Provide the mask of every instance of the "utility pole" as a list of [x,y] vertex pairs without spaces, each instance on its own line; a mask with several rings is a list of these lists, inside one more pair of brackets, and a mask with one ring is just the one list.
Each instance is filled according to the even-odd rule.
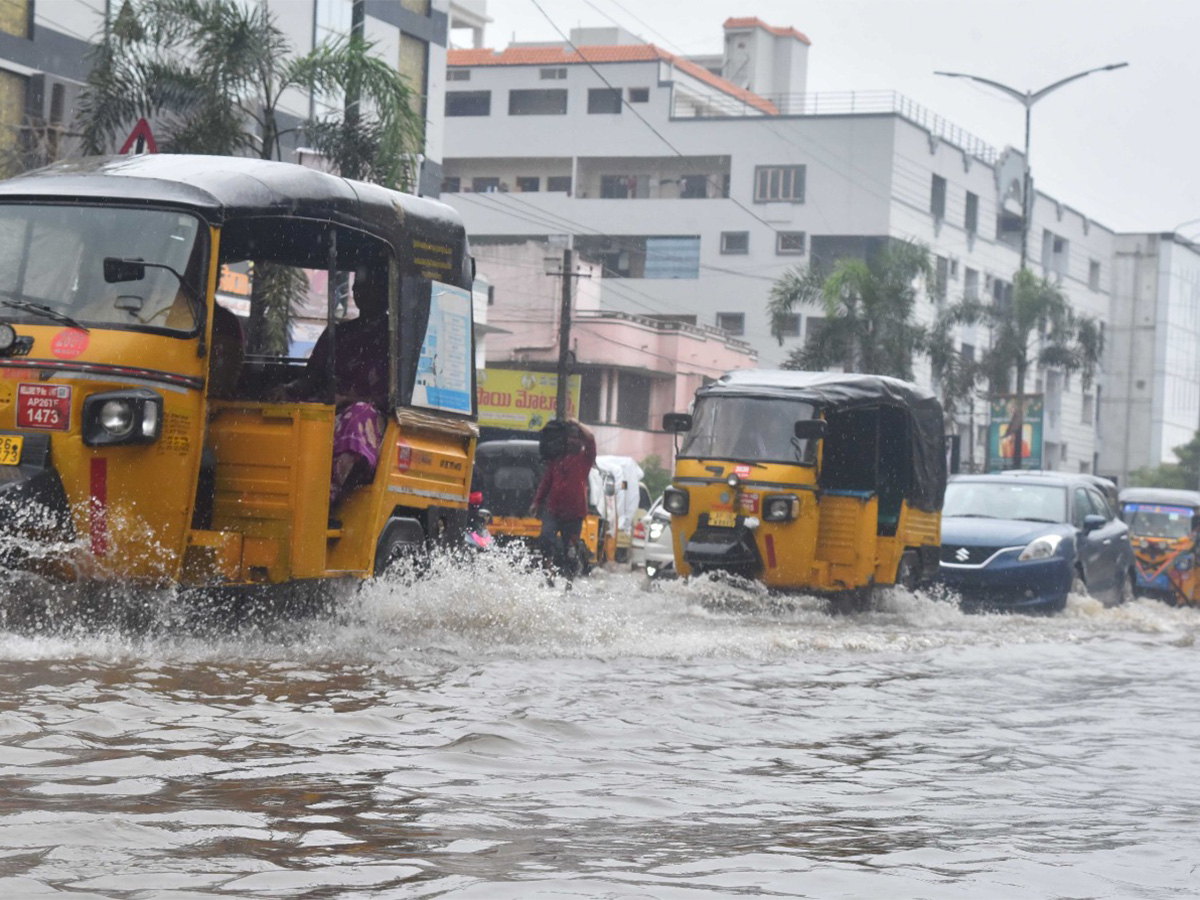
[[556,407],[556,419],[565,420],[568,413],[570,333],[571,329],[572,303],[573,251],[566,247],[563,251],[562,268],[561,306],[559,329],[559,354],[557,370]]

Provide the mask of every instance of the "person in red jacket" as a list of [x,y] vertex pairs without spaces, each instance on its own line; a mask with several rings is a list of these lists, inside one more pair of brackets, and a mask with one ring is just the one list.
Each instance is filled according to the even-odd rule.
[[538,543],[546,564],[553,562],[562,573],[569,574],[567,563],[567,548],[578,542],[582,531],[583,520],[588,515],[587,494],[589,475],[596,459],[596,442],[592,432],[574,418],[567,421],[568,431],[566,453],[552,460],[547,464],[529,510],[530,516],[541,516],[541,531]]

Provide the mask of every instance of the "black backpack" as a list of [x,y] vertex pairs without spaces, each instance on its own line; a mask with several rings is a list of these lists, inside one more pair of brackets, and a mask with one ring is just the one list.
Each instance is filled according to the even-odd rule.
[[552,420],[543,427],[539,434],[539,454],[542,460],[554,460],[567,454],[567,443],[569,431],[567,423],[561,420]]

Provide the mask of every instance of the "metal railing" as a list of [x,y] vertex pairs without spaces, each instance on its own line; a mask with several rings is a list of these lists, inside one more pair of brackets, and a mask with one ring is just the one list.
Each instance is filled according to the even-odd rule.
[[[990,164],[994,164],[1000,155],[993,146],[898,92],[881,90],[792,94],[765,94],[760,96],[774,105],[778,116],[852,115],[859,114],[896,114],[925,129],[935,136]],[[672,113],[673,118],[772,117],[756,106],[727,94],[707,94],[702,97],[676,90]]]

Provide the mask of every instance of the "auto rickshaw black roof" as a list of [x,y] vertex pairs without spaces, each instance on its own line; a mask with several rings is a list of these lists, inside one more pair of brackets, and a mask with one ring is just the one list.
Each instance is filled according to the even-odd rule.
[[[435,201],[344,178],[294,164],[239,157],[165,154],[95,157],[63,162],[0,182],[0,200],[69,202],[108,201],[132,205],[183,207],[199,215],[217,227],[232,219],[289,216],[319,220],[367,231],[390,242],[400,254],[411,255],[413,238],[455,245],[466,232],[459,215],[450,207]],[[442,278],[463,287],[469,287],[467,268],[457,259],[453,271]]]
[[1119,500],[1120,504],[1131,503],[1190,507],[1200,510],[1200,491],[1181,489],[1151,488],[1132,487],[1121,490],[1119,494]]
[[696,400],[712,396],[738,396],[776,398],[807,402],[822,410],[839,411],[885,406],[907,410],[912,427],[909,431],[909,451],[911,459],[910,481],[905,497],[922,510],[935,511],[941,508],[946,482],[946,466],[943,410],[934,393],[908,382],[886,376],[781,370],[736,370],[696,390]]

